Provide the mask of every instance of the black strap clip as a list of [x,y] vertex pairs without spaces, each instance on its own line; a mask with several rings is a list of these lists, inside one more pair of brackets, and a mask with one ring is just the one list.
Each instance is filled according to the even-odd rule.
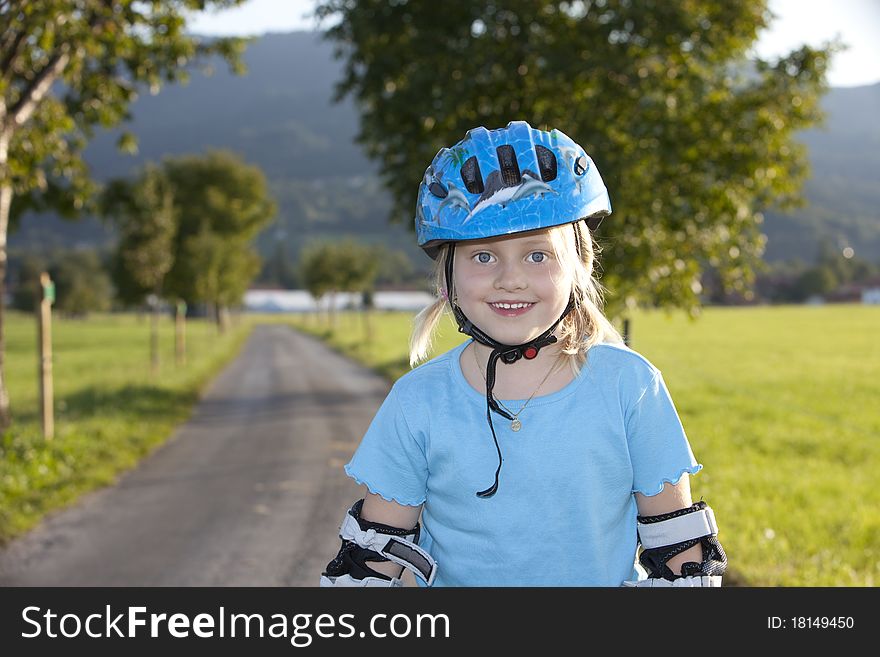
[[511,364],[519,360],[523,356],[521,349],[517,347],[510,349],[500,353],[500,358],[507,364]]

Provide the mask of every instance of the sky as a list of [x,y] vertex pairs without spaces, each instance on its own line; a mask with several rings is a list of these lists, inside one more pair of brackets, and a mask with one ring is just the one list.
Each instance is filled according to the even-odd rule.
[[[770,9],[777,17],[769,29],[764,31],[756,47],[757,54],[766,58],[778,56],[804,44],[819,46],[838,37],[849,47],[846,51],[837,53],[827,76],[832,87],[867,85],[880,81],[880,0],[769,0]],[[308,17],[316,4],[315,0],[248,0],[242,7],[220,12],[200,12],[190,23],[191,32],[209,35],[255,35],[267,32],[281,32],[316,29],[314,18]]]

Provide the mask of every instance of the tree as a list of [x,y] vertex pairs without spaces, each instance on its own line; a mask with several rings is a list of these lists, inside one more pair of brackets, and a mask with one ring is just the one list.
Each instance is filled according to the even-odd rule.
[[113,292],[113,286],[99,254],[93,251],[70,251],[59,257],[49,271],[51,277],[56,287],[56,301],[54,306],[57,311],[73,317],[84,317],[90,312],[106,311],[110,309]]
[[840,281],[837,278],[832,268],[826,265],[818,265],[808,269],[796,279],[793,289],[796,301],[803,301],[812,296],[822,296],[832,291],[838,286]]
[[378,284],[399,286],[405,284],[411,284],[415,278],[421,284],[424,277],[420,274],[416,275],[412,262],[405,252],[392,249],[384,245],[380,244],[373,247],[374,256],[378,268],[376,278]]
[[176,213],[173,194],[170,183],[162,171],[154,166],[148,166],[135,181],[121,180],[112,180],[103,192],[101,202],[101,212],[115,224],[119,236],[113,263],[114,278],[120,299],[127,304],[140,304],[150,294],[161,297],[164,279],[174,262],[172,245],[177,226]]
[[[305,248],[300,255],[300,277],[306,288],[317,303],[326,294],[331,294],[330,305],[331,324],[334,320],[334,308],[333,295],[337,292],[360,292],[363,300],[371,298],[379,268],[379,254],[383,252],[379,249],[361,244],[349,239],[340,241],[315,244]],[[369,329],[368,318],[365,314],[364,320]]]
[[[9,400],[4,371],[3,301],[5,292],[7,230],[28,210],[54,210],[67,217],[83,211],[93,188],[81,154],[96,125],[110,127],[128,118],[128,108],[142,85],[156,93],[163,82],[185,81],[191,61],[212,53],[220,54],[237,70],[241,70],[240,55],[244,42],[239,39],[219,39],[204,43],[186,33],[185,12],[241,4],[242,0],[169,0],[157,3],[134,0],[42,0],[35,2],[0,0],[0,432],[10,425]],[[134,138],[127,133],[120,138],[120,146],[131,151],[135,146]]]
[[339,290],[350,292],[371,292],[375,286],[375,282],[379,269],[379,262],[377,256],[379,252],[376,248],[358,243],[350,239],[346,239],[333,245],[333,256],[339,270]]
[[[300,272],[299,277],[306,289],[315,301],[316,305],[327,294],[339,289],[341,283],[340,278],[340,272],[332,244],[327,243],[323,244],[315,244],[305,247],[300,254],[299,261]],[[328,315],[333,323],[333,301],[331,297]]]
[[258,167],[246,164],[234,154],[223,151],[212,151],[203,156],[188,156],[166,159],[163,163],[163,171],[171,186],[178,217],[178,225],[172,248],[175,254],[174,263],[165,279],[165,294],[188,302],[199,301],[209,303],[214,307],[220,329],[224,328],[225,308],[239,303],[250,282],[260,270],[260,258],[249,244],[274,216],[277,207],[269,191],[265,176]]
[[190,299],[205,302],[211,306],[218,329],[222,332],[227,328],[227,307],[239,303],[250,282],[260,269],[260,257],[251,249],[247,249],[239,240],[229,239],[205,226],[197,234],[190,237],[182,244],[181,252],[187,263],[186,269],[193,272]]
[[868,262],[856,256],[854,250],[837,247],[827,240],[820,244],[817,258],[818,266],[829,269],[837,284],[851,283],[877,275],[877,269]]
[[337,253],[336,260],[341,264],[340,281],[340,286],[342,290],[350,292],[360,293],[361,301],[361,316],[364,324],[366,343],[373,343],[373,332],[370,317],[373,304],[373,294],[379,269],[379,248],[359,244],[349,239],[335,245]]
[[135,181],[115,180],[108,184],[101,197],[101,211],[116,223],[119,234],[115,270],[121,299],[129,303],[139,303],[148,295],[173,301],[204,302],[213,306],[221,331],[224,327],[225,308],[238,303],[260,267],[260,259],[248,244],[271,218],[277,208],[269,193],[265,177],[258,167],[247,165],[230,152],[214,151],[202,156],[167,158],[160,168],[150,164]]
[[561,129],[591,153],[610,191],[614,212],[597,233],[604,246],[604,281],[619,308],[644,303],[698,309],[703,270],[715,269],[726,291],[747,293],[765,241],[759,229],[764,208],[796,204],[808,167],[804,149],[792,136],[822,119],[818,99],[826,89],[825,70],[833,48],[801,48],[774,62],[746,59],[750,48],[771,19],[764,0],[665,0],[572,2],[544,0],[478,0],[457,5],[454,12],[441,3],[389,2],[382,0],[323,0],[316,11],[319,18],[339,20],[326,32],[346,64],[336,99],[351,95],[359,104],[361,121],[358,139],[370,157],[379,160],[381,174],[394,199],[392,218],[410,218],[421,174],[438,149],[458,141],[472,126],[502,127],[514,119],[527,119],[535,127]]
[[173,191],[165,174],[153,165],[148,165],[136,181],[112,180],[103,192],[100,203],[101,212],[115,223],[119,237],[113,261],[113,272],[120,300],[127,304],[140,304],[148,297],[151,306],[150,359],[152,373],[159,372],[159,300],[163,295],[164,280],[174,261],[172,245],[177,228],[177,222]]
[[42,297],[42,291],[40,281],[40,274],[48,269],[45,258],[35,254],[25,254],[21,259],[18,267],[17,280],[12,300],[12,307],[22,312],[33,313]]

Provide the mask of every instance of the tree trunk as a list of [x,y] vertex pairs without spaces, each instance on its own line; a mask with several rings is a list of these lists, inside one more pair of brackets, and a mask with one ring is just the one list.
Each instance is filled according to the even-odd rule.
[[[10,427],[12,421],[5,372],[5,309],[7,258],[7,238],[13,192],[9,172],[9,150],[14,129],[26,124],[68,63],[70,44],[62,42],[51,54],[48,62],[29,82],[18,101],[12,108],[8,107],[5,94],[0,99],[0,434]],[[14,65],[20,60],[15,58],[3,64]]]
[[183,301],[176,304],[175,327],[175,346],[176,364],[183,367],[186,363],[186,305]]
[[335,290],[330,293],[330,303],[329,307],[330,317],[330,326],[331,330],[335,330],[337,321],[336,302],[336,292]]
[[8,179],[8,151],[11,135],[3,130],[0,134],[0,433],[6,431],[11,425],[10,403],[5,376],[5,308],[6,286],[7,256],[7,235],[13,191],[11,183]]
[[217,311],[218,327],[220,334],[225,334],[229,327],[229,313],[228,309],[225,305],[219,304],[217,306]]
[[369,306],[364,305],[361,310],[361,313],[365,339],[365,343],[369,345],[373,344],[373,330],[371,318],[371,310]]

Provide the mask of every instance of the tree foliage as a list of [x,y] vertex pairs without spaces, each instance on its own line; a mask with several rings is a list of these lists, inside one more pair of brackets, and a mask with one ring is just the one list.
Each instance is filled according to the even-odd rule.
[[300,278],[311,295],[317,300],[326,294],[340,291],[349,292],[372,292],[379,269],[380,256],[385,251],[349,240],[343,241],[314,244],[303,249],[300,255]]
[[212,151],[203,156],[187,156],[165,159],[163,168],[172,188],[178,215],[178,225],[172,248],[175,254],[174,263],[166,278],[165,289],[167,295],[188,301],[205,302],[223,306],[238,303],[250,282],[260,269],[260,258],[249,244],[276,213],[276,205],[269,191],[265,176],[259,167],[246,164],[234,154],[223,151]]
[[96,250],[71,250],[55,251],[48,255],[26,254],[19,263],[17,270],[17,280],[12,298],[12,307],[28,314],[33,314],[42,298],[43,293],[40,277],[43,272],[48,272],[55,286],[55,301],[52,308],[61,313],[73,317],[84,317],[90,312],[100,312],[109,310],[113,304],[114,287],[110,277],[104,255]]
[[86,251],[68,251],[58,258],[49,271],[51,278],[55,284],[56,292],[54,307],[57,311],[72,317],[84,317],[90,312],[102,312],[110,309],[113,297],[113,287],[109,276],[98,252],[93,250]]
[[127,305],[140,303],[150,294],[161,296],[164,279],[174,262],[172,244],[177,228],[177,215],[173,193],[170,182],[162,170],[155,166],[147,166],[137,179],[132,181],[121,179],[111,181],[102,194],[101,212],[114,220],[119,237],[112,267],[119,298]]
[[[130,118],[128,107],[144,87],[156,94],[164,83],[188,80],[190,64],[212,53],[222,54],[237,71],[243,70],[240,57],[244,42],[240,39],[200,40],[185,33],[186,23],[184,12],[239,4],[244,0],[170,0],[166,2],[140,2],[136,0],[42,0],[38,2],[0,1],[0,143],[6,140],[8,160],[0,154],[0,184],[11,184],[14,195],[11,218],[14,223],[26,210],[54,210],[72,216],[82,209],[94,190],[81,154],[96,126],[110,127]],[[118,145],[127,151],[137,148],[133,135],[124,132]]]
[[[237,70],[241,70],[240,54],[244,43],[241,39],[220,39],[204,42],[186,33],[186,12],[240,4],[243,0],[44,0],[36,1],[0,0],[0,430],[10,424],[9,402],[3,366],[5,348],[2,315],[5,292],[7,232],[11,222],[17,222],[25,211],[51,209],[69,217],[83,210],[94,189],[81,154],[95,126],[114,126],[129,117],[128,107],[143,86],[157,93],[162,83],[187,79],[189,66],[203,55],[219,53]],[[132,151],[136,142],[131,134],[122,135],[119,146]]]
[[380,162],[382,178],[394,197],[393,219],[410,219],[423,170],[439,148],[456,143],[472,126],[502,127],[512,120],[526,119],[535,127],[558,128],[583,145],[593,157],[609,188],[614,211],[597,234],[604,246],[604,280],[616,303],[649,303],[698,309],[703,271],[713,269],[727,290],[747,291],[765,242],[759,227],[766,207],[798,203],[800,186],[807,173],[807,157],[792,135],[820,121],[819,98],[826,89],[825,71],[832,48],[801,48],[774,62],[747,59],[750,48],[771,19],[764,0],[664,0],[569,2],[545,0],[479,0],[454,5],[384,0],[326,0],[318,5],[318,16],[335,21],[328,32],[346,66],[336,97],[353,96],[361,111],[359,139],[370,156]]
[[[260,264],[259,256],[252,250],[244,249],[242,244],[237,241],[226,238],[205,226],[196,234],[189,237],[181,246],[181,252],[186,260],[186,267],[178,267],[178,271],[192,271],[193,277],[185,286],[190,299],[209,303],[219,306],[227,306],[239,303],[250,282],[259,270]],[[181,290],[179,282],[176,287]]]
[[276,208],[262,171],[228,152],[214,151],[202,156],[167,158],[160,166],[148,165],[135,180],[116,179],[108,184],[101,197],[101,212],[116,224],[119,234],[114,270],[121,299],[128,303],[139,303],[150,293],[171,301],[204,302],[219,308],[237,304],[260,268],[260,259],[251,246],[252,240],[274,215]]
[[33,313],[41,299],[42,293],[40,279],[41,273],[47,270],[48,265],[45,258],[35,254],[26,254],[21,260],[18,267],[17,279],[12,298],[12,307],[23,312]]

